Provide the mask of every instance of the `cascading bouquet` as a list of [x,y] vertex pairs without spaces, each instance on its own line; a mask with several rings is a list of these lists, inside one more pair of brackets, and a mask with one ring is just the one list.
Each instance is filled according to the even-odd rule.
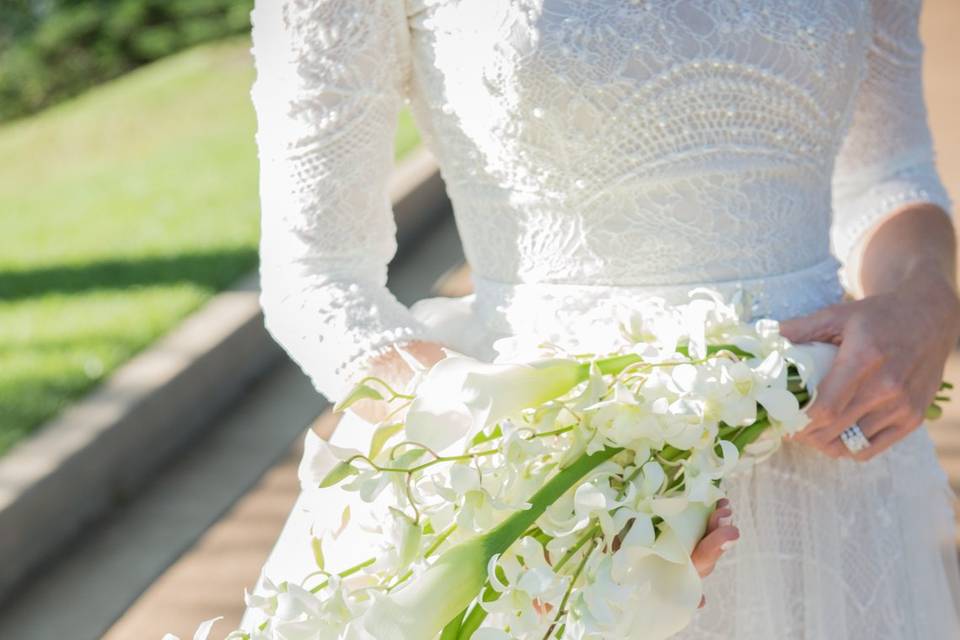
[[[358,491],[365,501],[382,503],[379,545],[365,561],[349,567],[327,567],[317,538],[317,568],[305,584],[276,584],[272,593],[247,598],[268,616],[255,632],[232,631],[228,640],[306,639],[331,640],[602,640],[666,638],[688,625],[700,602],[703,588],[690,556],[723,489],[723,480],[772,454],[785,434],[795,433],[808,422],[803,411],[836,350],[823,342],[796,346],[780,335],[775,320],[743,321],[739,302],[727,303],[715,292],[698,288],[682,306],[651,298],[633,306],[593,353],[584,354],[533,338],[515,337],[498,342],[499,357],[489,364],[453,352],[428,369],[410,358],[416,376],[402,392],[375,377],[364,378],[335,409],[343,410],[364,397],[386,400],[395,410],[377,426],[368,451],[342,449],[309,436],[301,475],[315,483],[317,500],[327,491]],[[206,639],[213,621],[205,622],[195,638]]]

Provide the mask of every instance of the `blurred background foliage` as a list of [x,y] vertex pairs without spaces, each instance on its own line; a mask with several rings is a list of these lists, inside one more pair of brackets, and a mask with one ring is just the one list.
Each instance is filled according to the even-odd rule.
[[197,44],[248,31],[253,0],[1,0],[0,5],[0,122],[35,112],[127,71]]

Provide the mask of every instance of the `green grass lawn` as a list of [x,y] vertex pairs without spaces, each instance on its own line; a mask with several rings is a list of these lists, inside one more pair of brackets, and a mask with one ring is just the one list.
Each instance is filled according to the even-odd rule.
[[[39,115],[0,127],[0,398],[0,453],[95,385],[120,364],[145,347],[218,291],[255,267],[259,221],[255,119],[248,92],[254,75],[246,37],[197,48],[146,67]],[[398,157],[420,142],[408,113],[404,112],[396,139]]]

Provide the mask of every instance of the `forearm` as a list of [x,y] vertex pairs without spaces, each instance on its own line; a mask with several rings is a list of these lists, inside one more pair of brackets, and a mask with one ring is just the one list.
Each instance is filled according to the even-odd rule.
[[956,279],[957,243],[952,222],[942,209],[936,205],[923,203],[908,205],[891,214],[865,240],[861,255],[860,280],[864,297],[891,291],[908,283],[945,287],[955,292],[957,286]]

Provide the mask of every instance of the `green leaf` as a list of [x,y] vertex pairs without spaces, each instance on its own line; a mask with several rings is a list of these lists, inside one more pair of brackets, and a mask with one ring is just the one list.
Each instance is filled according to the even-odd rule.
[[342,400],[334,405],[333,412],[342,412],[357,402],[363,399],[369,399],[384,400],[382,394],[376,389],[364,383],[360,383],[353,388]]
[[489,434],[484,434],[482,431],[476,434],[472,440],[471,445],[476,446],[501,437],[502,435],[502,430],[500,425],[496,424]]
[[929,420],[935,420],[941,417],[943,412],[942,408],[938,404],[934,403],[927,407],[925,413],[925,417]]
[[942,381],[940,387],[940,389],[953,389],[954,385],[951,383],[947,381]]
[[322,541],[320,538],[312,537],[311,546],[315,562],[319,570],[323,571],[324,569],[325,561],[322,546]]
[[321,488],[326,488],[337,484],[347,478],[358,473],[351,463],[345,461],[337,464],[323,479],[319,486]]
[[395,423],[378,426],[372,437],[368,457],[374,459],[383,449],[389,439],[401,431],[404,427],[403,423]]
[[426,450],[421,448],[414,448],[403,453],[394,460],[391,466],[406,469],[412,467],[426,452]]

